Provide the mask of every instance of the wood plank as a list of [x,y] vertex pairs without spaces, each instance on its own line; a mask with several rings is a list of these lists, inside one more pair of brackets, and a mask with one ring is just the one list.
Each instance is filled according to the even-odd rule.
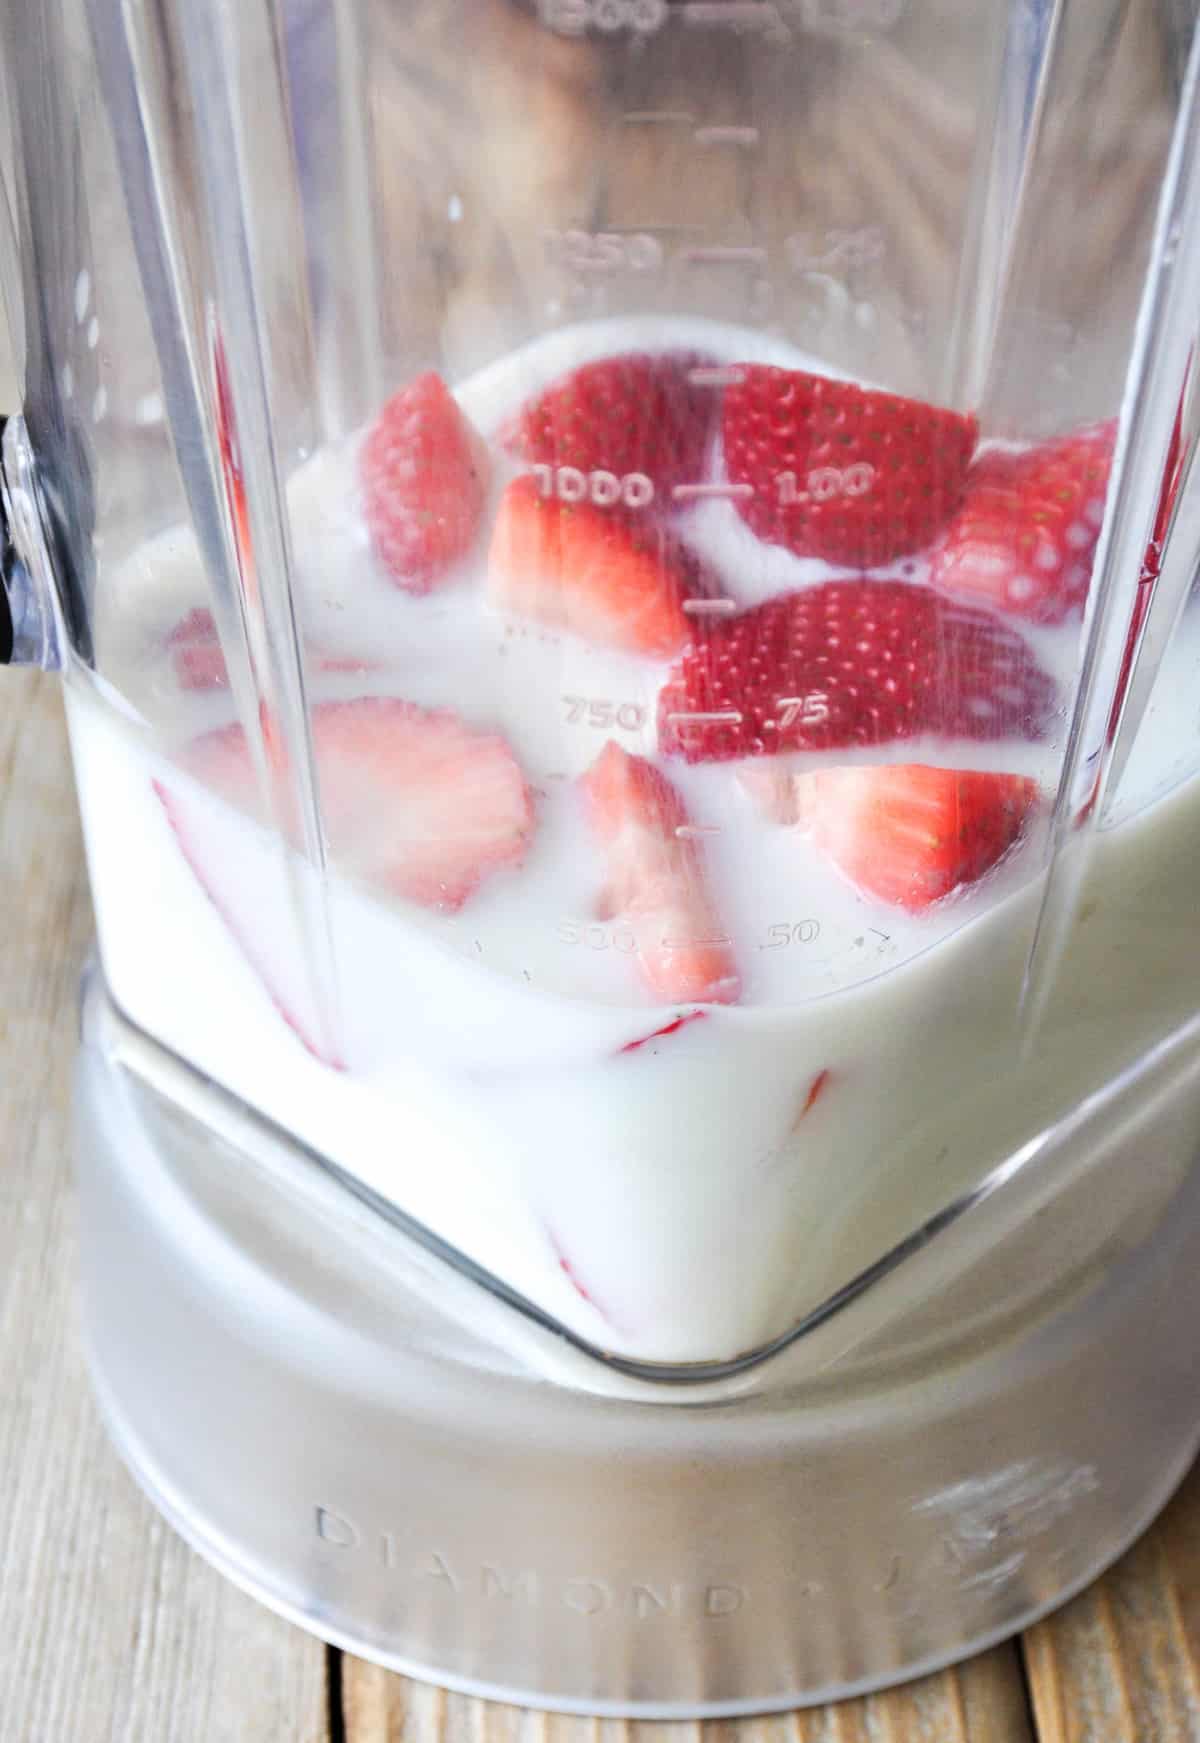
[[757,1719],[706,1722],[689,1725],[595,1720],[549,1715],[447,1693],[405,1679],[348,1656],[343,1659],[342,1692],[346,1743],[684,1743],[690,1736],[698,1743],[1032,1743],[1018,1649],[1006,1645],[957,1667],[885,1693],[817,1709]]
[[262,1610],[194,1556],[145,1503],[107,1444],[87,1387],[74,1313],[74,1237],[67,1140],[68,1073],[75,1042],[76,981],[92,928],[56,679],[4,671],[4,708],[0,712],[0,886],[4,893],[4,935],[0,958],[0,1122],[3,1145],[0,1230],[0,1472],[7,1500],[0,1522],[0,1716],[3,1737],[105,1743],[315,1743],[327,1737],[323,1647]]
[[1024,1645],[1033,1706],[1043,1743],[1193,1743],[1200,1735],[1200,1465],[1148,1534],[1103,1578],[1063,1610],[1028,1632]]

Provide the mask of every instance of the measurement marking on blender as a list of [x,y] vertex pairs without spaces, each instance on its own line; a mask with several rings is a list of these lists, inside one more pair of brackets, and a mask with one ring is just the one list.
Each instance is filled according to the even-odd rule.
[[607,234],[613,235],[649,234],[660,235],[682,235],[703,233],[705,226],[700,224],[676,221],[662,221],[660,222],[646,222],[636,225],[610,224]]
[[667,951],[676,950],[688,950],[698,947],[723,947],[732,945],[732,937],[725,932],[682,938],[663,937],[662,948]]
[[737,366],[697,366],[687,371],[687,379],[690,385],[715,387],[736,386],[741,384],[745,378],[744,370]]
[[682,250],[679,257],[688,265],[745,265],[762,266],[766,264],[767,254],[765,248],[749,245],[699,245]]
[[687,0],[678,10],[685,24],[691,26],[730,25],[736,28],[759,28],[790,39],[791,33],[784,24],[777,6],[770,0]]
[[693,138],[695,144],[702,147],[711,147],[728,145],[740,148],[752,148],[758,144],[760,136],[758,128],[745,126],[706,126],[698,128],[694,131]]
[[747,500],[754,495],[754,487],[747,483],[736,483],[716,481],[709,483],[678,484],[672,488],[672,498],[678,503],[711,498],[737,500]]
[[695,711],[673,712],[667,715],[668,722],[675,725],[698,724],[722,724],[741,725],[744,718],[740,710],[725,710],[708,712]]
[[720,825],[705,825],[681,824],[675,828],[674,833],[677,838],[686,840],[718,835],[722,832]]
[[693,125],[696,117],[689,112],[671,111],[645,110],[626,112],[622,117],[623,123],[634,125]]
[[688,599],[683,602],[683,611],[687,614],[695,616],[721,616],[737,614],[738,605],[735,600],[724,597],[709,599]]

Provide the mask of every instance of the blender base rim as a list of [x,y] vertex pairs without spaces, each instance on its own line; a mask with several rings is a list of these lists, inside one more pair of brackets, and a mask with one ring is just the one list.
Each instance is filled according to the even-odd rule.
[[196,1522],[145,1453],[115,1403],[85,1327],[82,1338],[88,1376],[101,1421],[117,1455],[146,1498],[186,1545],[244,1594],[324,1644],[422,1684],[484,1701],[570,1716],[665,1722],[747,1718],[802,1710],[898,1688],[985,1654],[1060,1610],[1102,1577],[1137,1543],[1171,1501],[1200,1452],[1200,1426],[1181,1457],[1168,1466],[1168,1475],[1134,1525],[1100,1555],[1087,1573],[1072,1579],[1057,1594],[1021,1613],[1012,1623],[983,1632],[971,1642],[893,1671],[811,1691],[728,1701],[682,1704],[574,1699],[459,1676],[379,1649],[346,1630],[324,1624],[317,1616],[276,1593],[232,1554],[219,1536]]

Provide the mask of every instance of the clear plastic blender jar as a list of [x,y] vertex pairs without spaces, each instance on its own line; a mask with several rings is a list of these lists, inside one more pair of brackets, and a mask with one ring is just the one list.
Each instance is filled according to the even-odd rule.
[[[80,1138],[93,1361],[115,1434],[162,1506],[213,1556],[297,1618],[408,1669],[590,1710],[733,1711],[864,1686],[967,1650],[1063,1596],[1138,1529],[1191,1452],[1189,1284],[1144,1281],[1190,1275],[1200,957],[1193,870],[1200,837],[1193,356],[1200,277],[1191,15],[1157,4],[946,6],[935,0],[443,0],[8,5],[27,359],[26,411],[5,432],[14,651],[63,668],[102,965],[86,1000]],[[990,1582],[945,1555],[988,1495],[1021,1542]],[[1165,1406],[1099,1426],[1139,1373],[1151,1309]],[[488,1546],[516,1518],[555,1564],[525,1609],[525,1549]],[[442,1507],[455,1549],[402,1548],[396,1523]],[[837,1548],[871,1484],[881,1485],[859,1559]],[[831,1562],[801,1581],[791,1530]],[[648,1540],[671,1568],[637,1578]]]

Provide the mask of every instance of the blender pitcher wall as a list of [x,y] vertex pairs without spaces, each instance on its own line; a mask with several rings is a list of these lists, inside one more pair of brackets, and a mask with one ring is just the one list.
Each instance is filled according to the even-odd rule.
[[[1106,1003],[1089,987],[1127,985],[1129,957],[1075,925],[1076,903],[1045,924],[1040,879],[1055,838],[1048,822],[1088,650],[1072,630],[986,622],[1048,709],[1040,734],[885,750],[1039,785],[1023,842],[977,890],[910,922],[851,890],[801,838],[758,814],[719,765],[698,768],[654,738],[663,668],[489,612],[481,546],[446,592],[418,599],[385,573],[363,524],[358,411],[431,364],[451,377],[458,413],[491,439],[488,521],[508,497],[502,421],[565,370],[628,344],[686,344],[718,360],[701,392],[739,365],[812,363],[975,409],[979,382],[984,436],[1030,443],[1118,409],[1180,86],[1156,8],[785,7],[770,31],[653,4],[612,33],[567,10],[480,0],[468,7],[109,5],[43,9],[13,0],[25,140],[73,171],[24,202],[32,330],[29,420],[62,553],[77,647],[68,686],[102,952],[116,1000],[144,1028],[584,1337],[656,1360],[730,1360],[780,1336],[998,1160],[953,1105],[980,1076],[1055,1093],[1067,1105],[1188,1014],[1189,944],[1167,950],[1169,971]],[[458,915],[386,905],[356,845],[341,852],[337,774],[321,784],[318,729],[371,700],[373,722],[450,708],[476,752],[519,767],[524,885],[499,872]],[[628,933],[597,915],[599,868],[571,797],[607,738],[678,784],[734,934],[744,997],[625,1057],[698,1001],[640,998]],[[678,511],[737,613],[827,580],[720,500]],[[1042,957],[1045,1030],[1038,1067],[1023,1059],[1022,979],[1035,936],[1068,953]],[[1169,434],[1160,414],[1130,470],[1130,539]],[[1124,174],[1109,230],[1091,222],[1117,116]],[[1096,869],[1096,889],[1124,913],[1128,841]],[[924,587],[921,551],[880,584]],[[1098,1005],[1091,1052],[1072,1045],[1080,1011]],[[958,668],[924,684],[952,701]],[[1177,898],[1163,850],[1163,911]]]
[[[1200,625],[1191,591],[1197,76],[1172,5],[921,0],[413,0],[1,0],[22,158],[62,173],[18,180],[29,364],[26,414],[5,435],[14,541],[64,607],[61,649],[103,967],[88,983],[77,1085],[87,1319],[99,1394],[122,1451],[172,1520],[237,1579],[323,1636],[456,1685],[588,1710],[683,1715],[791,1705],[914,1673],[999,1637],[1065,1596],[1131,1540],[1195,1447],[1200,788],[1192,762]],[[999,477],[1013,588],[954,549],[977,534]]]

